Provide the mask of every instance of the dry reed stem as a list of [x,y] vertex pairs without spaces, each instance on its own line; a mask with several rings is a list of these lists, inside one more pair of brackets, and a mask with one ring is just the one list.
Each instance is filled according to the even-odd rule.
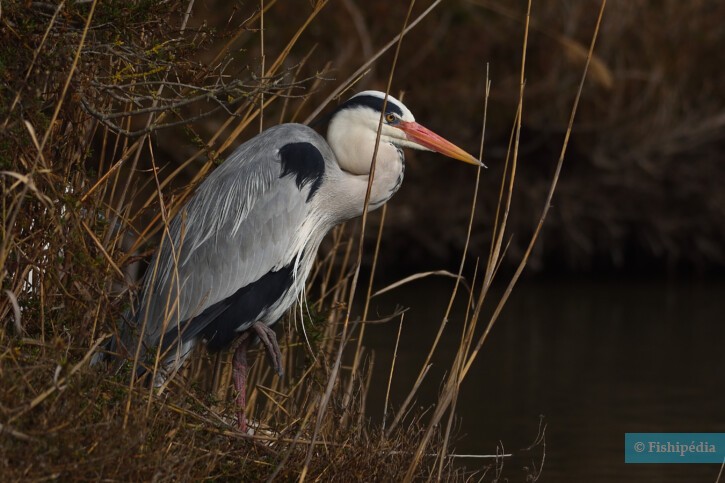
[[[469,217],[466,239],[457,276],[444,271],[429,272],[409,277],[376,292],[377,295],[408,281],[413,277],[417,278],[430,275],[441,275],[452,276],[456,280],[444,315],[433,342],[422,365],[411,391],[397,412],[388,432],[393,431],[401,421],[421,383],[431,365],[431,361],[433,354],[436,350],[448,321],[458,289],[459,283],[465,280],[462,275],[472,232],[475,209],[478,198],[481,168],[477,170]],[[487,109],[490,92],[490,84],[487,65],[483,112],[483,121],[479,151],[479,159],[483,160]],[[469,299],[472,292],[469,287]]]
[[[548,213],[555,189],[561,172],[571,131],[585,80],[590,59],[594,49],[604,11],[606,4],[606,0],[602,0],[598,17],[589,48],[589,52],[572,108],[569,122],[556,167],[538,225],[530,241],[526,251],[498,304],[484,331],[470,355],[465,359],[460,351],[458,357],[465,362],[457,378],[449,377],[444,390],[421,442],[406,475],[406,480],[411,480],[423,453],[425,446],[430,439],[433,429],[439,422],[443,415],[457,395],[460,384],[465,377],[505,304],[513,288],[524,269]],[[517,131],[520,131],[520,123],[523,99],[525,56],[527,41],[528,28],[526,28],[524,38],[521,78],[521,92],[519,100]],[[479,315],[482,303],[482,299],[485,295],[486,285],[483,286],[470,328],[471,334]],[[515,176],[518,136],[514,146],[514,152],[512,169],[510,178],[511,182],[509,192],[513,189],[513,180]],[[530,1],[526,18],[530,17]],[[486,271],[492,270],[490,262]],[[504,222],[507,216],[504,212]],[[499,246],[501,238],[499,235]]]
[[[81,198],[81,202],[85,201],[100,187],[105,185],[109,177],[113,175],[117,175],[118,170],[128,158],[142,143],[144,139],[137,139],[130,148],[124,150],[124,154],[87,190]],[[219,51],[209,65],[216,66],[230,51],[233,43],[237,41],[242,34],[247,33],[247,25],[254,22],[262,12],[257,12],[239,26],[236,32]],[[222,127],[218,130],[216,135],[208,142],[209,148],[217,138],[232,121],[234,117],[230,117]],[[158,123],[162,122],[169,113],[166,111],[162,111],[157,118]],[[200,150],[189,160],[183,164],[184,167],[204,152]],[[267,3],[265,11],[272,7],[278,0],[272,0]],[[176,175],[180,173],[183,169],[176,169],[168,181],[170,181]],[[122,136],[117,136],[117,142],[123,138],[125,144],[129,138]],[[181,94],[185,94],[188,90],[187,87]],[[169,183],[165,182],[162,186],[163,188]],[[189,3],[190,8],[193,2]],[[125,121],[130,122],[130,118]],[[238,114],[240,107],[236,113]]]
[[[139,401],[146,407],[138,416],[152,420],[161,417],[151,412],[169,410],[180,417],[178,430],[188,429],[212,432],[229,438],[255,442],[285,443],[278,455],[270,459],[249,455],[248,459],[258,465],[276,469],[271,478],[285,474],[289,476],[291,470],[302,467],[308,477],[320,478],[334,474],[334,460],[340,457],[336,448],[358,449],[368,429],[361,423],[365,413],[365,395],[370,382],[371,373],[363,362],[367,357],[364,352],[363,339],[365,323],[374,322],[366,320],[372,291],[372,285],[383,226],[385,210],[376,241],[371,281],[368,287],[360,330],[355,334],[356,322],[350,320],[351,303],[347,305],[345,312],[335,309],[327,313],[328,324],[324,327],[318,355],[312,354],[313,348],[288,340],[284,347],[285,359],[292,375],[292,364],[295,357],[300,358],[307,349],[315,360],[306,366],[300,376],[287,379],[269,378],[269,370],[262,364],[254,364],[252,377],[259,382],[252,390],[249,405],[259,412],[260,421],[275,421],[275,428],[280,428],[278,436],[261,436],[249,437],[234,431],[223,430],[228,421],[221,416],[227,409],[222,402],[202,400],[196,396],[191,384],[199,382],[207,363],[202,357],[195,357],[182,377],[171,379],[170,389],[193,401],[193,406],[187,407],[182,404],[171,404],[153,394],[132,386],[123,390],[128,392],[124,414],[124,426],[132,427],[135,411],[131,408],[132,392],[134,402]],[[345,300],[352,301],[360,268],[359,259],[362,248],[362,233],[350,235],[342,227],[333,234],[333,249],[316,264],[308,284],[313,285],[320,291],[319,298],[310,306],[323,311],[326,303],[335,304]],[[482,304],[470,304],[473,296],[471,290],[460,345],[460,354],[452,363],[452,369],[448,378],[452,383],[445,389],[450,391],[448,423],[443,438],[443,450],[439,452],[433,466],[429,466],[430,459],[436,457],[430,450],[424,452],[418,460],[412,460],[418,471],[429,471],[428,476],[442,478],[446,469],[444,465],[452,458],[462,456],[448,454],[446,448],[449,443],[453,422],[455,406],[461,382],[475,357],[480,345],[472,352],[475,324]],[[113,139],[108,128],[101,128],[103,142],[102,163],[108,166],[108,171],[102,169],[98,172],[115,173],[106,176],[105,180],[84,193],[83,200],[102,208],[99,195],[109,193],[119,193],[122,198],[133,198],[137,190],[120,176],[119,164],[112,161],[119,156],[138,160],[151,141],[148,136],[133,142],[118,135]],[[100,255],[105,262],[104,272],[108,278],[122,276],[121,271],[130,260],[141,256],[130,252],[116,254],[115,250],[120,249],[121,234],[113,227],[98,227],[89,221],[79,219],[76,223],[84,237],[82,241],[83,250]],[[149,207],[153,203],[160,203],[160,213],[154,221],[140,228],[141,240],[134,243],[134,249],[139,248],[153,234],[160,230],[168,230],[168,223],[174,212],[190,195],[192,187],[188,187],[175,199],[162,194],[163,189],[177,174],[160,180],[162,172],[157,171],[153,148],[150,152],[154,190],[144,207]],[[495,232],[492,247],[496,247],[496,255],[489,259],[489,283],[495,277],[508,244],[504,233],[507,214],[502,214],[504,222]],[[319,399],[319,392],[328,381],[343,380],[343,371],[351,371],[344,376],[349,378],[343,390],[339,386],[335,388],[334,398],[344,397],[346,411],[340,414],[334,412],[334,404]],[[130,229],[131,222],[139,216],[131,211],[131,204],[125,200],[113,206],[105,206],[108,219],[117,218],[122,226]],[[462,272],[472,228],[472,220],[479,186],[477,177],[465,248],[452,296],[444,319],[446,324],[459,283],[464,283]],[[329,355],[340,354],[353,339],[354,335],[358,335],[352,368],[344,366],[339,363],[330,370],[332,363],[328,359]],[[228,390],[229,365],[221,356],[216,363],[212,386],[216,392],[223,385]],[[261,100],[264,104],[255,103],[245,106],[246,112],[243,121],[245,130],[257,116],[262,116],[262,109],[274,96],[268,97],[265,91]],[[430,367],[424,364],[409,396],[400,412],[402,421],[411,419],[407,411],[412,395],[417,392]],[[92,310],[93,332],[95,336],[97,321],[102,321],[107,312],[101,308],[111,298],[104,295]],[[316,436],[310,432],[315,417],[323,412],[320,408],[329,404],[329,408],[321,427],[321,434]],[[402,317],[388,381],[385,408],[386,414],[402,325]],[[302,448],[304,455],[295,450],[297,444],[316,448],[315,456],[324,455],[329,456],[329,461],[322,464],[318,461],[311,463],[308,457],[312,449]],[[329,430],[334,421],[345,421],[342,430],[346,433],[339,439]],[[71,375],[77,373],[75,368],[63,378],[57,376],[53,381],[54,387],[60,388],[67,384]],[[60,327],[45,327],[44,322],[41,327],[41,340],[45,341],[45,331],[49,329],[49,340],[61,331]],[[393,450],[379,453],[381,458],[397,454],[414,455],[412,451]],[[313,315],[309,311],[303,314],[300,306],[299,321],[304,332],[306,318],[312,319]],[[192,183],[197,183],[212,165],[211,161],[205,164]],[[43,166],[45,162],[40,144],[34,140],[39,157],[38,166]],[[16,281],[21,284],[30,269],[16,273]],[[301,106],[308,102],[309,96],[299,102],[297,110],[291,116],[296,117],[301,111]],[[32,381],[28,381],[29,389],[34,392],[39,388],[45,388]],[[357,267],[351,271],[349,262],[354,259],[354,253],[358,254]],[[503,177],[502,183],[508,179],[509,199],[513,184],[513,175],[509,178]],[[43,301],[45,283],[40,281],[37,289]],[[64,421],[51,429],[55,431],[65,428],[68,423]],[[273,4],[274,0],[261,3],[263,11]],[[78,297],[71,288],[65,291],[68,297]],[[341,335],[337,332],[340,323],[348,330]],[[406,26],[397,39],[399,40],[414,24]],[[284,100],[283,116],[287,109],[288,98],[280,94]],[[388,427],[387,436],[394,440],[397,436]],[[52,400],[48,394],[36,407]],[[521,124],[520,108],[515,123],[518,128]],[[419,425],[421,416],[413,414],[414,423]],[[223,128],[215,132],[216,139],[223,134]],[[370,451],[376,451],[383,447],[371,445]],[[168,446],[179,444],[171,438]],[[441,398],[441,404],[446,404],[446,399],[444,394]],[[37,176],[47,176],[38,169]],[[473,284],[475,288],[477,279],[474,274]],[[149,273],[154,273],[154,267],[149,267]],[[484,125],[487,110],[484,106]],[[41,307],[40,314],[44,314],[45,307]],[[49,324],[57,324],[51,317]],[[107,145],[112,154],[106,154]],[[487,81],[487,98],[490,85]],[[93,453],[95,445],[87,453]],[[14,242],[8,243],[12,250]],[[202,450],[210,453],[217,450]],[[63,397],[67,398],[68,394],[64,391]],[[275,453],[271,450],[263,455]],[[33,164],[25,162],[29,168]],[[60,392],[55,388],[53,394]],[[301,71],[299,67],[294,75]],[[483,133],[480,141],[483,145]]]
[[404,314],[401,314],[400,322],[396,338],[395,349],[394,347],[393,357],[389,374],[388,381],[385,398],[383,413],[382,427],[383,435],[385,431],[385,425],[387,418],[388,406],[390,393],[396,361],[397,359],[398,348],[404,320]]
[[[315,441],[320,429],[338,374],[344,349],[344,342],[346,338],[350,319],[351,309],[362,262],[363,248],[363,243],[372,186],[374,180],[378,150],[384,117],[386,107],[394,73],[400,51],[403,37],[411,15],[415,0],[410,0],[409,8],[402,26],[389,74],[388,81],[379,118],[375,144],[370,165],[370,172],[363,207],[357,260],[355,264],[355,271],[352,279],[348,305],[342,329],[341,342],[338,349],[334,365],[318,410],[318,415],[313,434],[312,440]],[[308,470],[314,447],[314,443],[308,450],[306,461],[301,473],[300,481],[304,481]]]
[[102,334],[93,344],[81,360],[81,361],[74,365],[64,378],[54,380],[52,385],[30,401],[30,403],[23,409],[9,419],[7,423],[12,423],[39,405],[58,390],[62,390],[63,385],[66,381],[83,367],[86,366],[92,356],[94,355],[101,343],[105,341],[111,334]]
[[[516,139],[514,146],[512,168],[509,177],[509,186],[507,199],[498,239],[497,246],[500,246],[501,239],[508,215],[513,191],[518,153],[519,140],[521,125],[521,115],[523,110],[524,78],[526,55],[528,41],[528,25],[531,9],[531,0],[527,3],[526,24],[524,30],[524,38],[522,47],[521,76],[518,105],[517,110]],[[405,478],[407,482],[411,480],[435,428],[457,393],[458,384],[454,382],[454,378],[450,376],[446,381],[442,396],[439,400],[430,422],[422,440],[417,449],[413,461],[410,465]],[[478,314],[482,308],[484,291],[482,290],[469,330],[475,329]],[[453,363],[454,368],[464,356],[463,351],[459,349]],[[487,267],[487,272],[492,273],[490,261]]]
[[[58,15],[64,6],[66,1],[62,0],[57,6],[50,20],[42,38],[38,45],[34,50],[31,62],[26,71],[23,83],[24,85],[26,84],[40,53],[44,47],[49,34],[56,22]],[[6,119],[3,123],[2,129],[6,129],[11,118],[12,113],[20,100],[23,91],[19,89],[8,110]]]
[[305,119],[304,124],[308,124],[314,120],[330,102],[352,87],[368,70],[378,59],[382,55],[395,45],[398,45],[402,38],[440,4],[442,0],[436,0],[420,14],[396,36],[381,48],[352,74],[328,95],[309,116]]
[[[588,70],[589,62],[585,65],[572,108],[570,117],[561,150],[543,209],[535,231],[531,238],[526,251],[492,316],[486,329],[479,340],[474,351],[469,358],[464,369],[463,377],[467,373],[476,355],[498,317],[519,278],[534,247],[541,229],[547,217],[561,172],[579,102]],[[589,60],[596,44],[602,19],[606,5],[606,0],[602,0],[597,21],[590,45],[587,59]]]
[[52,115],[50,119],[49,125],[47,130],[40,145],[38,156],[41,156],[44,148],[51,135],[56,119],[57,119],[67,93],[72,78],[75,72],[81,53],[95,10],[97,4],[97,0],[93,0],[82,32],[80,41],[71,65],[71,67]]
[[[375,245],[366,296],[362,315],[362,319],[367,321],[372,291],[380,248],[387,209],[387,203],[381,208],[380,222]],[[361,359],[362,346],[365,332],[365,325],[363,324],[360,328],[352,366],[350,372],[352,377],[349,379],[343,400],[343,407],[346,407],[349,402],[353,387],[354,377],[358,370]],[[346,420],[343,420],[341,424],[345,425]]]
[[[454,301],[466,258],[473,226],[476,205],[480,183],[480,178],[481,168],[477,170],[475,187],[471,206],[466,238],[458,275],[443,320],[447,321]],[[438,467],[438,481],[442,478],[443,465],[446,458],[447,451],[458,398],[459,385],[454,396],[449,413],[449,418],[446,427],[443,440],[442,450],[438,458],[439,462]],[[486,70],[483,115],[481,134],[481,140],[479,150],[479,159],[483,160],[483,152],[484,148],[487,117],[491,83],[489,75],[489,67],[487,63]],[[466,343],[466,333],[470,333],[472,338],[473,330],[467,331],[469,319],[469,311],[471,307],[475,307],[472,302],[473,296],[473,290],[469,289],[468,294],[469,298],[466,311],[465,321],[461,336],[462,340],[460,346],[466,354],[469,349],[469,344]],[[478,267],[478,262],[477,260],[474,273],[472,285],[475,285]],[[455,362],[451,373],[455,373],[460,370],[460,365]]]

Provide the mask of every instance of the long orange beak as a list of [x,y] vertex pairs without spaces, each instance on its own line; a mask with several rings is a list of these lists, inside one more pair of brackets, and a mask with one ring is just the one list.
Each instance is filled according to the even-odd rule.
[[426,148],[444,155],[476,166],[485,167],[478,159],[457,146],[416,122],[411,122],[401,121],[394,126],[401,129],[409,140],[414,142]]

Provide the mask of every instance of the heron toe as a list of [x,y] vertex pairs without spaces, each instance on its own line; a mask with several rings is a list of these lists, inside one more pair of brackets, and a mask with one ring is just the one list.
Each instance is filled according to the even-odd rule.
[[265,346],[270,363],[277,374],[281,377],[285,374],[282,367],[282,358],[280,349],[277,340],[276,334],[273,329],[258,320],[252,326],[260,340]]

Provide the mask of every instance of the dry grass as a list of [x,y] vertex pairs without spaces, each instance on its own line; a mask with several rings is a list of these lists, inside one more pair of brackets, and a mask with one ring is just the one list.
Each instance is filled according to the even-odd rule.
[[[374,261],[362,316],[351,312],[364,252],[370,249],[363,236],[366,223],[336,228],[309,281],[306,303],[290,314],[282,343],[287,376],[278,379],[259,359],[249,375],[254,384],[248,399],[248,414],[261,425],[253,438],[233,429],[229,353],[212,357],[200,351],[162,393],[128,384],[128,365],[114,375],[90,371],[88,358],[115,327],[121,312],[135,302],[131,268],[153,250],[153,241],[196,185],[232,145],[274,106],[281,106],[280,120],[298,116],[310,97],[299,93],[319,86],[326,73],[301,78],[304,64],[286,65],[288,55],[327,3],[319,0],[298,23],[298,30],[275,56],[262,50],[260,75],[233,66],[232,56],[239,43],[264,16],[260,11],[230,22],[222,33],[192,25],[187,14],[193,3],[163,4],[140,2],[109,6],[94,2],[3,6],[2,91],[3,104],[0,182],[3,186],[0,325],[0,470],[7,480],[75,479],[148,480],[302,479],[392,481],[422,479],[500,478],[500,458],[465,470],[450,457],[453,418],[461,384],[527,262],[549,208],[567,146],[565,139],[538,226],[491,319],[484,322],[480,314],[507,246],[507,219],[514,190],[524,105],[525,54],[521,59],[518,101],[488,256],[471,283],[471,311],[463,322],[460,349],[453,359],[437,405],[425,412],[410,406],[427,372],[427,361],[402,407],[392,409],[381,428],[367,420],[364,404],[371,380],[363,337],[375,269]],[[179,127],[195,150],[174,172],[164,171],[153,140],[161,129]],[[196,132],[200,119],[225,113],[212,135]],[[475,195],[469,218],[466,248],[474,229]],[[490,86],[487,78],[480,111],[487,114]],[[464,251],[449,311],[468,259]],[[374,252],[376,261],[385,222],[382,218]],[[527,53],[528,17],[521,52]],[[414,25],[422,14],[414,12],[406,24]],[[450,329],[445,315],[438,334]],[[337,93],[348,87],[348,81],[335,84]],[[184,175],[184,189],[171,189]]]

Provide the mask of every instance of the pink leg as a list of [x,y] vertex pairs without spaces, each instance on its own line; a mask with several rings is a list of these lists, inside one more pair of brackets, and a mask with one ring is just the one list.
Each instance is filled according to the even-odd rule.
[[[238,408],[238,429],[243,432],[246,432],[247,428],[245,413],[246,401],[246,383],[248,371],[247,355],[247,351],[250,341],[251,331],[245,331],[239,338],[236,343],[236,347],[233,358],[233,374],[235,390],[237,391],[236,401]],[[274,331],[261,322],[257,321],[251,327],[259,338],[265,347],[272,366],[277,373],[281,376],[283,375],[281,352]]]
[[248,334],[244,333],[235,350],[233,358],[233,376],[235,389],[237,392],[236,401],[238,408],[238,429],[246,433],[247,427],[245,414],[246,398],[246,382],[248,370],[247,357],[247,349],[249,341]]

